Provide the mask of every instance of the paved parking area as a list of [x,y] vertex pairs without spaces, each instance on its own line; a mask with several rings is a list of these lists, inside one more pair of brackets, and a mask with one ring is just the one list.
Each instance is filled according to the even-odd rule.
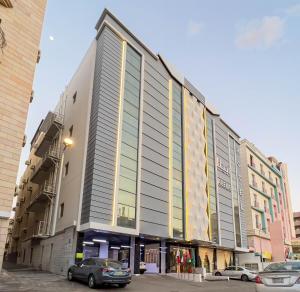
[[[151,292],[155,291],[176,292],[192,292],[196,291],[213,292],[255,292],[254,283],[245,283],[240,281],[232,280],[228,282],[210,282],[196,283],[174,279],[168,276],[154,275],[143,275],[139,276],[135,276],[131,284],[124,289],[118,288],[117,287],[99,288],[93,291],[112,291]],[[0,292],[16,292],[20,291],[25,292],[63,292],[92,291],[85,284],[74,282],[68,282],[65,277],[45,272],[35,271],[29,268],[24,267],[22,268],[18,267],[13,269],[5,270],[0,275]]]

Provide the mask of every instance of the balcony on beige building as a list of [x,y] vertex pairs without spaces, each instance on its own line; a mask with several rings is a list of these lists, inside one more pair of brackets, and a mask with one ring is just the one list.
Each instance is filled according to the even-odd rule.
[[46,181],[44,183],[35,194],[32,195],[30,202],[28,205],[27,210],[29,212],[36,212],[42,209],[41,208],[41,207],[47,205],[45,204],[54,198],[56,194],[54,184],[50,182]]
[[31,182],[38,184],[42,184],[49,175],[51,171],[51,169],[55,167],[58,162],[60,158],[60,153],[59,149],[56,148],[58,147],[50,147],[41,160],[36,165],[31,177]]
[[33,148],[37,149],[35,151],[35,155],[39,157],[43,157],[46,152],[47,152],[49,148],[53,143],[53,141],[63,127],[63,116],[56,113],[50,112],[49,112],[46,117],[45,119],[42,123],[38,131],[33,139],[31,143]]
[[46,221],[38,221],[34,227],[34,229],[33,236],[31,237],[39,239],[46,238],[50,235],[48,234],[47,233],[47,225]]

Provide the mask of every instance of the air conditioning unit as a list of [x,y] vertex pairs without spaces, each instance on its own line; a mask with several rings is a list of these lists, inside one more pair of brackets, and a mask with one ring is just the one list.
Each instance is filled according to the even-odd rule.
[[34,96],[34,90],[32,90],[31,93],[30,100],[30,104],[33,100]]
[[25,165],[29,166],[31,162],[30,160],[26,160],[25,163]]
[[35,165],[33,165],[29,168],[33,170],[35,169]]
[[39,63],[41,56],[41,50],[38,50],[37,59],[36,63]]
[[26,145],[27,137],[25,134],[23,137],[22,147],[24,147]]
[[29,191],[32,191],[32,186],[30,186],[26,189]]
[[27,182],[28,184],[28,179],[24,178],[22,179],[22,183],[26,184]]

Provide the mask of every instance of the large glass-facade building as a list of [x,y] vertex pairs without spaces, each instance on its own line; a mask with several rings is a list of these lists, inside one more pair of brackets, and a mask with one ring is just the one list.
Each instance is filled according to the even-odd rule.
[[[209,271],[235,263],[236,254],[247,250],[243,208],[243,194],[239,180],[239,137],[207,103],[203,95],[163,57],[155,54],[129,31],[115,16],[105,9],[96,26],[96,36],[80,66],[61,98],[56,110],[65,117],[59,138],[69,137],[74,140],[73,146],[65,149],[61,166],[65,171],[61,178],[54,178],[58,183],[53,194],[53,220],[49,221],[47,216],[41,213],[42,208],[35,208],[28,222],[42,222],[39,226],[49,226],[43,231],[28,231],[26,237],[38,239],[39,243],[32,247],[29,240],[17,245],[16,249],[26,250],[24,264],[31,259],[27,257],[33,249],[32,265],[60,273],[66,272],[68,265],[88,257],[108,257],[120,260],[138,274],[140,261],[145,262],[149,273],[176,272],[176,256],[178,252],[192,258],[195,267],[204,267]],[[33,141],[31,164],[26,173],[29,183],[36,184],[31,178],[31,168],[38,172],[39,162],[34,149],[48,137],[40,126]],[[52,254],[46,262],[35,255]],[[182,272],[192,268],[181,265]],[[40,205],[48,200],[39,200]],[[22,257],[17,258],[22,264]],[[51,141],[45,141],[48,146]]]

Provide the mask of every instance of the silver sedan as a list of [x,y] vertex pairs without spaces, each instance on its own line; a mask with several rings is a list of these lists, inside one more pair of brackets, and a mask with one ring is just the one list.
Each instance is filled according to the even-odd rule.
[[250,281],[254,280],[257,274],[256,272],[252,271],[249,270],[244,267],[238,266],[230,266],[221,271],[217,271],[215,272],[215,276],[226,276],[230,278],[240,279],[243,281]]
[[266,267],[264,271],[259,273],[256,278],[256,291],[259,292],[300,292],[300,261],[291,261],[285,262],[273,263]]

